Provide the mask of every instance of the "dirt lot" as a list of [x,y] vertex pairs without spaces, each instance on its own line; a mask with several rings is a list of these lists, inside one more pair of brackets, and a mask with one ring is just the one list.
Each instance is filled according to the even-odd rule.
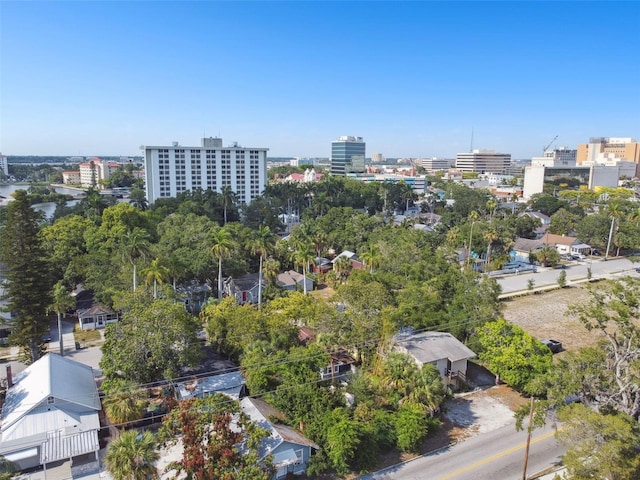
[[568,305],[587,303],[589,296],[587,290],[580,286],[575,286],[532,295],[517,297],[504,301],[503,315],[505,319],[522,327],[526,332],[539,339],[554,339],[562,342],[564,350],[576,350],[582,347],[593,345],[601,338],[597,332],[588,332],[577,319],[565,315]]

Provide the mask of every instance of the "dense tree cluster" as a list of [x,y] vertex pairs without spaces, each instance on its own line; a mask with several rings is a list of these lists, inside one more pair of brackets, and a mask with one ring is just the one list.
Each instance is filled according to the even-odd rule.
[[[286,421],[323,447],[311,466],[311,473],[331,469],[341,473],[372,468],[379,453],[392,448],[414,452],[438,423],[438,409],[447,393],[434,368],[420,367],[391,349],[394,335],[401,329],[448,331],[477,351],[481,360],[510,385],[549,401],[570,392],[557,386],[564,382],[584,397],[584,405],[603,407],[635,420],[638,416],[637,368],[636,345],[624,342],[634,331],[625,329],[637,318],[637,299],[622,288],[603,291],[594,304],[573,310],[589,328],[607,329],[612,310],[627,321],[615,323],[622,337],[609,337],[609,348],[565,356],[563,369],[551,368],[552,360],[546,347],[501,319],[496,281],[475,271],[476,258],[482,258],[490,271],[510,260],[509,253],[517,236],[533,238],[538,224],[529,216],[519,216],[515,208],[503,209],[490,193],[449,182],[438,183],[441,193],[418,198],[407,184],[369,184],[331,176],[315,184],[273,183],[252,205],[238,205],[233,192],[192,191],[159,201],[149,207],[138,193],[131,203],[114,203],[92,188],[74,208],[59,207],[54,220],[48,224],[32,210],[24,191],[2,213],[1,253],[17,327],[11,339],[37,360],[48,312],[62,312],[65,295],[79,284],[93,291],[96,300],[121,312],[122,320],[107,327],[101,366],[105,374],[106,409],[116,425],[140,418],[139,385],[175,378],[200,361],[203,346],[196,336],[204,328],[211,347],[239,364],[252,394],[261,395],[286,415]],[[534,199],[532,207],[551,215],[551,230],[561,234],[578,233],[583,241],[602,247],[612,230],[616,249],[638,248],[640,234],[637,207],[613,193],[612,200],[592,211],[579,199],[541,195]],[[222,296],[223,278],[257,272],[265,284],[258,292],[258,306],[242,305]],[[333,289],[321,301],[304,288],[288,294],[275,285],[276,274],[292,268]],[[346,386],[332,378],[320,379],[319,371],[332,368],[332,354],[343,351],[353,356],[360,371]],[[415,204],[442,217],[434,231],[415,230],[409,220],[394,225],[393,214]],[[332,257],[347,249],[359,255],[358,265],[341,256],[335,261],[333,271],[323,275],[312,274],[317,257]],[[198,318],[184,308],[198,295],[208,298]],[[536,256],[541,264],[555,265],[557,252],[543,249]],[[277,236],[290,218],[302,219],[285,240]],[[303,343],[298,337],[300,326],[313,330],[315,339]],[[122,445],[130,451],[153,444],[125,439]],[[185,459],[181,468],[189,473],[206,467]],[[229,419],[222,414],[215,419],[223,429]],[[559,370],[575,373],[572,379],[559,376]],[[191,420],[192,409],[181,413],[183,421]],[[225,452],[206,452],[212,458]]]

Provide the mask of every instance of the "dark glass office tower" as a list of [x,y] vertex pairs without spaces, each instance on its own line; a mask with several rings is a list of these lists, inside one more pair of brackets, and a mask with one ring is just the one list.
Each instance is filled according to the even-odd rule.
[[331,174],[344,176],[348,173],[361,173],[365,172],[365,143],[361,137],[347,136],[342,136],[337,140],[332,142],[331,159]]

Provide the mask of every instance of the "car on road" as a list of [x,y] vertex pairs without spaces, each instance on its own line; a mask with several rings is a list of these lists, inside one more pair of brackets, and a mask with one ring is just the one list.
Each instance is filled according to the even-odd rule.
[[45,333],[44,333],[41,338],[42,338],[42,341],[46,343],[51,342],[52,340],[51,332],[49,331]]
[[636,267],[635,270],[637,273],[640,273],[640,267]]
[[563,348],[562,343],[556,340],[550,339],[545,339],[541,340],[541,344],[542,343],[549,348],[550,351],[555,354],[561,352]]

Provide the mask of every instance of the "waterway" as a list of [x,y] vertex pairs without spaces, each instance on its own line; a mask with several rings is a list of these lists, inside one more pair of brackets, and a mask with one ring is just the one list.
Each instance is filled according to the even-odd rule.
[[[29,186],[28,184],[8,184],[6,185],[0,185],[0,197],[10,198],[13,193],[18,190],[28,190]],[[53,202],[42,203],[33,205],[33,208],[38,211],[43,212],[47,219],[51,219],[53,216],[57,205]],[[80,192],[76,189],[71,189],[63,187],[55,187],[54,189],[56,193],[71,195],[76,195]],[[72,200],[67,202],[67,206],[73,206],[77,204],[79,200]]]

